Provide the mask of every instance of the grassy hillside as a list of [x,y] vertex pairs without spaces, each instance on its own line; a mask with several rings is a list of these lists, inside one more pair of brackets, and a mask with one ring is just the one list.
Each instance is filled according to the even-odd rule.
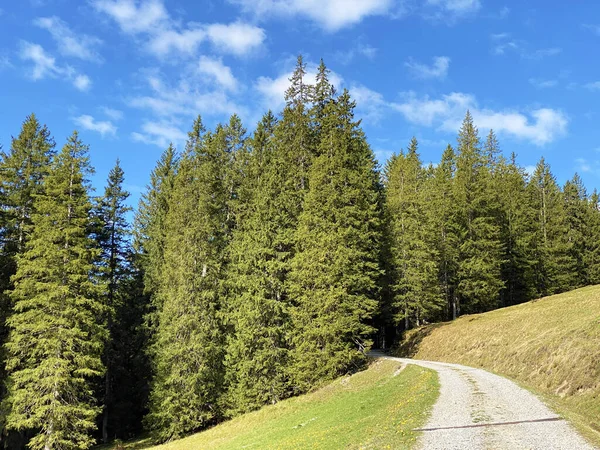
[[419,434],[411,430],[423,425],[438,395],[438,382],[435,372],[410,365],[404,368],[396,361],[376,361],[367,370],[349,377],[344,377],[315,392],[285,401],[239,417],[208,430],[178,441],[156,447],[149,447],[147,441],[130,444],[123,447],[130,449],[151,448],[157,450],[229,449],[297,449],[316,448],[320,449],[359,448],[364,449],[411,448]]
[[398,354],[415,358],[458,363],[483,368],[510,378],[542,396],[556,410],[570,420],[587,436],[600,446],[600,286],[594,286],[479,315],[465,316],[453,322],[422,327],[407,334]]

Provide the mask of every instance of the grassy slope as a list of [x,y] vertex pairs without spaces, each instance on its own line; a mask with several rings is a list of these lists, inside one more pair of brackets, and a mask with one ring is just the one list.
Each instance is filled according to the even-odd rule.
[[556,410],[574,423],[591,440],[600,447],[600,286],[594,286],[479,315],[465,316],[453,322],[428,326],[408,333],[398,354],[415,358],[459,363],[482,368],[507,376],[540,395]]
[[376,361],[367,370],[349,377],[344,377],[315,392],[285,401],[239,417],[196,435],[158,447],[148,447],[146,442],[137,442],[124,448],[151,448],[158,450],[224,449],[317,449],[361,448],[365,449],[410,448],[419,435],[411,430],[423,425],[433,404],[437,398],[439,389],[436,373],[412,365],[399,372],[400,364],[392,361]]

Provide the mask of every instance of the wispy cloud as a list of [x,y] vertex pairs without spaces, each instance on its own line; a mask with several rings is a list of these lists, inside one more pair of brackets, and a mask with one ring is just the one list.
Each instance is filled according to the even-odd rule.
[[232,91],[236,91],[238,88],[238,82],[232,73],[230,67],[224,65],[220,59],[212,58],[205,56],[201,56],[198,65],[198,70],[200,74],[213,78],[216,82],[225,89]]
[[443,11],[449,13],[459,15],[464,15],[473,13],[477,11],[481,8],[481,2],[478,0],[427,0],[427,5],[435,6],[439,8]]
[[101,45],[103,41],[98,38],[84,34],[76,35],[63,20],[55,16],[51,17],[42,17],[34,20],[34,24],[39,27],[48,31],[57,44],[59,52],[63,55],[77,58],[88,61],[101,62],[102,59],[97,51],[97,47]]
[[122,119],[123,117],[123,112],[120,110],[104,106],[99,108],[100,109],[104,115],[108,117],[112,120],[114,121],[118,121]]
[[368,59],[374,59],[377,53],[377,48],[371,46],[367,44],[360,43],[345,51],[338,51],[334,54],[334,58],[340,63],[345,65],[350,63],[357,58],[362,56]]
[[244,12],[251,14],[256,18],[275,17],[291,18],[296,16],[303,17],[314,22],[326,31],[333,32],[356,24],[370,16],[386,14],[394,4],[394,0],[229,0],[229,2],[240,6]]
[[428,65],[410,60],[404,64],[412,73],[415,77],[423,79],[441,79],[446,77],[450,63],[450,58],[446,56],[433,57],[432,65]]
[[187,137],[186,133],[175,125],[167,121],[163,120],[161,121],[147,121],[142,124],[142,132],[134,132],[130,135],[134,141],[158,146],[165,149],[171,142],[177,146],[181,146]]
[[401,101],[393,102],[385,100],[383,96],[377,92],[362,86],[356,86],[351,89],[354,97],[361,100],[358,105],[362,102],[368,105],[366,112],[367,117],[379,115],[393,111],[400,113],[408,122],[421,126],[430,127],[449,132],[456,132],[460,126],[466,111],[470,110],[477,125],[483,129],[494,129],[497,133],[528,141],[539,146],[546,145],[567,133],[568,117],[559,110],[548,108],[540,108],[532,110],[527,113],[514,110],[495,110],[480,107],[474,95],[465,93],[455,92],[436,98],[425,96],[420,97],[412,92],[403,93]]
[[115,136],[117,131],[117,127],[113,123],[109,121],[100,121],[96,120],[93,116],[87,115],[81,115],[73,118],[73,122],[78,126],[85,130],[97,132],[103,137],[106,135],[110,135]]
[[171,18],[162,0],[150,0],[143,2],[132,0],[92,0],[95,9],[113,19],[125,34],[145,37],[147,50],[159,58],[171,57],[175,51],[178,56],[192,56],[196,55],[201,45],[206,42],[210,43],[215,49],[221,52],[241,56],[248,54],[261,46],[266,37],[265,31],[259,27],[239,21],[227,24],[217,23],[208,24],[190,23],[184,26]]
[[600,36],[600,25],[596,24],[583,24],[582,27],[587,30],[598,36]]
[[88,90],[92,84],[90,79],[87,75],[79,73],[69,65],[62,66],[57,64],[55,58],[46,52],[42,46],[26,41],[20,41],[19,57],[24,61],[28,61],[33,64],[29,72],[29,76],[34,82],[46,78],[61,78],[71,82],[76,89],[83,91]]
[[524,59],[539,60],[548,57],[555,56],[563,52],[561,47],[552,47],[537,49],[531,49],[531,45],[522,40],[515,39],[508,33],[498,33],[496,34],[491,34],[490,37],[493,42],[492,49],[492,54],[499,55],[503,55],[510,51],[518,55]]
[[585,88],[591,91],[600,91],[600,81],[594,81],[596,82],[591,82],[584,85]]
[[543,89],[550,88],[558,86],[558,80],[550,79],[530,78],[528,82],[538,89]]

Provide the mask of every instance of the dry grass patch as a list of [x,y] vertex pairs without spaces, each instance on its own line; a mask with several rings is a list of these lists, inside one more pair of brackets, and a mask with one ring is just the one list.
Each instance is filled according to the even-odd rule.
[[593,286],[478,315],[464,316],[453,322],[425,327],[409,332],[399,350],[398,355],[422,359],[458,363],[470,366],[483,368],[508,377],[542,396],[555,409],[569,419],[593,442],[600,446],[600,286]]

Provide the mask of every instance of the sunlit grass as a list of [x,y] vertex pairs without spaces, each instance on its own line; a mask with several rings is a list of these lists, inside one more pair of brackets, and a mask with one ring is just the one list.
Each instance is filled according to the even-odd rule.
[[408,333],[400,352],[402,356],[458,363],[486,369],[513,379],[525,387],[541,395],[548,404],[578,427],[593,442],[600,447],[600,286],[594,286],[479,315],[464,316],[454,322],[429,326]]
[[141,448],[151,448],[155,450],[229,449],[338,449],[342,448],[381,449],[396,449],[411,448],[417,439],[418,433],[411,431],[425,424],[431,408],[438,396],[439,388],[435,372],[411,365],[402,370],[398,361],[376,361],[367,370],[348,377],[344,377],[315,392],[283,402],[237,418],[195,435],[157,447],[148,447],[148,441],[140,441],[124,446],[128,449]]

